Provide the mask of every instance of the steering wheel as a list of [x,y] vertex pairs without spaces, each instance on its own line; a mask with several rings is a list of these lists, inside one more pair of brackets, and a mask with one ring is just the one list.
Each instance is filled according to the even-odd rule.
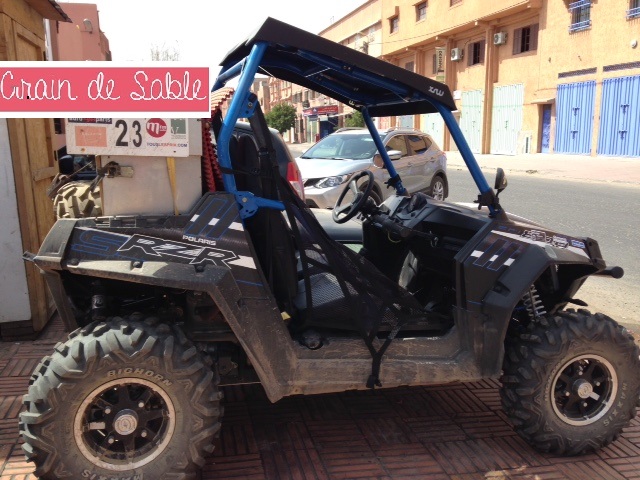
[[[370,196],[374,185],[374,176],[372,172],[368,170],[364,170],[353,177],[344,188],[337,200],[332,212],[332,217],[335,222],[340,224],[345,223],[351,219],[359,213],[367,200]],[[359,190],[356,181],[368,175],[368,181],[366,187],[363,191]],[[343,205],[342,202],[349,191],[353,192],[354,198],[350,203]]]

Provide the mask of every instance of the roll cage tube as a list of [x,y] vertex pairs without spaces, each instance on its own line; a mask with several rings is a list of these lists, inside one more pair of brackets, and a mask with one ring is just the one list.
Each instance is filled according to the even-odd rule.
[[[308,60],[325,69],[339,71],[343,74],[347,74],[383,89],[406,102],[427,101],[441,114],[480,192],[479,203],[488,207],[491,215],[503,214],[495,194],[488,184],[449,107],[438,99],[378,75],[374,72],[366,71],[355,66],[321,54],[299,48],[294,52],[301,58]],[[273,63],[277,63],[278,67],[292,73],[301,73],[296,65],[284,62],[274,62],[273,58],[266,59],[265,55],[270,44],[264,41],[257,41],[251,48],[249,55],[232,65],[224,66],[214,85],[213,92],[223,86],[231,78],[240,75],[239,83],[229,109],[223,121],[218,140],[218,157],[222,167],[231,168],[229,144],[235,123],[240,117],[251,117],[255,106],[249,99],[251,85],[259,68]],[[373,97],[356,89],[349,91],[337,81],[327,76],[304,75],[305,79],[312,80],[325,88],[345,97],[353,99],[355,104],[359,104],[359,109],[390,176],[389,185],[394,187],[398,195],[406,195],[406,190],[390,159],[373,123],[369,109],[386,103],[383,99],[381,104]],[[282,202],[255,197],[248,192],[238,192],[233,174],[223,174],[223,182],[226,190],[235,194],[241,207],[253,207],[240,212],[243,218],[252,215],[258,207],[284,208]]]
[[[223,119],[217,143],[218,153],[218,160],[221,166],[226,169],[232,169],[229,147],[229,143],[237,120],[241,117],[251,118],[255,109],[257,101],[251,99],[252,95],[250,89],[267,47],[267,43],[259,42],[254,45],[249,56],[231,67],[223,70],[216,80],[212,92],[225,85],[227,81],[236,76],[240,75],[236,93],[233,97],[227,113]],[[240,207],[240,215],[243,219],[253,216],[259,207],[263,207],[284,210],[283,202],[258,197],[249,192],[238,191],[233,173],[223,173],[223,184],[226,191],[234,194]]]
[[389,186],[393,187],[398,195],[406,195],[407,193],[406,189],[403,185],[399,175],[398,175],[379,134],[367,109],[363,108],[361,111],[364,121],[377,148],[381,156],[390,177],[387,183]]
[[430,101],[441,115],[451,134],[472,177],[480,192],[479,200],[481,204],[485,204],[489,209],[491,216],[495,216],[498,206],[496,199],[495,194],[489,185],[477,162],[477,161],[452,113],[443,105],[435,101]]

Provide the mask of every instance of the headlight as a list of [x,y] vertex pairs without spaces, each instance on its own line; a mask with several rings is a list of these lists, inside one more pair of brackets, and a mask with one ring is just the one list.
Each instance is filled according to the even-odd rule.
[[326,177],[318,181],[314,186],[317,188],[328,188],[337,186],[346,182],[350,177],[350,175],[344,175],[340,176]]

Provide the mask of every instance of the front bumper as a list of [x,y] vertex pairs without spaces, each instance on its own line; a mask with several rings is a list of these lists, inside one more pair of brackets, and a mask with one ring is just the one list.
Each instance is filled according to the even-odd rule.
[[335,187],[320,189],[313,186],[305,187],[304,191],[305,195],[305,201],[309,206],[317,208],[333,208],[339,196],[341,191],[344,187],[344,183]]

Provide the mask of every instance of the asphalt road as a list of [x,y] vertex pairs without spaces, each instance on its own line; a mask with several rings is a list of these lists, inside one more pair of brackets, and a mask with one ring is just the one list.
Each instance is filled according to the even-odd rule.
[[[514,213],[564,234],[590,237],[598,241],[603,255],[608,265],[624,267],[625,273],[624,278],[617,280],[605,277],[590,277],[576,296],[588,303],[590,310],[602,312],[637,331],[640,327],[640,188],[606,183],[606,173],[603,173],[603,182],[579,182],[535,175],[512,175],[508,177],[509,185],[501,195],[501,202],[506,211]],[[455,202],[472,202],[477,196],[477,190],[467,170],[453,168],[448,171],[450,187],[448,200]],[[290,145],[294,157],[302,153],[298,145]],[[495,171],[485,171],[485,175],[492,185]],[[505,157],[504,166],[508,167],[509,157]]]

